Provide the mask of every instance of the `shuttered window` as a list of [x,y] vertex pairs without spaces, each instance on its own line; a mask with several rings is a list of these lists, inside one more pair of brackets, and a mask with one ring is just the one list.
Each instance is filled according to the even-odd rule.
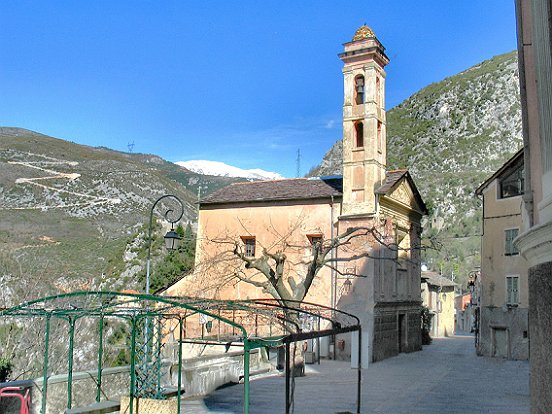
[[506,276],[506,288],[507,292],[506,297],[506,303],[512,305],[519,303],[519,276]]
[[254,257],[255,255],[256,240],[254,236],[242,236],[241,238],[244,244],[245,250],[245,256],[248,257]]
[[510,256],[519,254],[519,252],[516,247],[515,247],[513,242],[516,237],[518,236],[519,230],[519,229],[515,228],[517,229],[509,229],[505,230],[505,254],[506,256]]

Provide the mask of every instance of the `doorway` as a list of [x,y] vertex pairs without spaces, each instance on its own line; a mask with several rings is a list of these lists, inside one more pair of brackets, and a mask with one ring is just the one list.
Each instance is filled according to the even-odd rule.
[[493,328],[493,336],[492,334],[493,342],[493,356],[495,357],[508,358],[508,330],[504,328]]

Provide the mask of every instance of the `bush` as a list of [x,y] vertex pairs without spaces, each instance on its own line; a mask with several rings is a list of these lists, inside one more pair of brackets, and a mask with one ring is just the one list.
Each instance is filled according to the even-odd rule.
[[423,345],[427,345],[431,344],[432,340],[432,339],[429,334],[430,329],[431,325],[431,320],[433,316],[430,312],[429,308],[425,306],[422,306],[421,314],[422,332],[422,343]]
[[6,357],[0,357],[0,382],[6,382],[11,374],[12,373],[13,365],[12,361]]

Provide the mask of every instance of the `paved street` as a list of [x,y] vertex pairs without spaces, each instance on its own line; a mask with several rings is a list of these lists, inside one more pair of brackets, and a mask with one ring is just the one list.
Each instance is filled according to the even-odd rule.
[[[363,373],[361,413],[386,414],[489,413],[496,414],[529,414],[528,362],[508,361],[475,356],[472,336],[457,336],[452,338],[436,339],[421,352],[406,354],[373,364]],[[355,412],[356,371],[350,369],[347,363],[336,361],[322,361],[320,365],[308,365],[307,376],[296,379],[295,394],[295,413],[334,413]],[[255,414],[284,412],[284,377],[274,376],[256,380],[251,383],[251,398],[250,413]],[[184,413],[242,413],[243,385],[234,385],[219,390],[204,399],[184,402]]]

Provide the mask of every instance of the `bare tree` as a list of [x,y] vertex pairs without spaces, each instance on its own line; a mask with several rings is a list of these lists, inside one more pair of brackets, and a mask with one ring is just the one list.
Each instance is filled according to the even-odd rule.
[[[304,217],[299,217],[283,231],[272,224],[266,229],[268,245],[263,245],[261,240],[257,240],[255,255],[249,253],[244,238],[223,228],[216,236],[200,240],[198,244],[199,254],[195,274],[200,279],[193,283],[206,295],[216,296],[216,292],[243,282],[256,287],[279,301],[283,305],[291,309],[304,300],[322,269],[329,268],[337,275],[347,277],[347,267],[342,263],[359,263],[370,258],[399,261],[403,255],[409,262],[408,252],[422,246],[403,245],[396,237],[391,220],[374,220],[374,225],[351,227],[331,238],[314,237],[307,240],[302,226]],[[240,234],[249,234],[246,224],[241,224]]]
[[[328,266],[338,273],[343,274],[337,263],[371,257],[372,245],[376,242],[384,244],[382,235],[373,227],[357,227],[348,229],[344,233],[328,240],[315,240],[311,246],[299,245],[288,245],[285,240],[273,253],[263,247],[261,256],[252,258],[245,255],[242,243],[234,242],[233,254],[245,264],[245,269],[253,269],[258,272],[249,275],[237,268],[233,276],[241,281],[249,283],[261,288],[266,292],[270,293],[273,297],[282,301],[286,306],[293,307],[295,303],[303,301],[321,269]],[[286,275],[286,262],[288,258],[286,250],[306,249],[311,248],[312,254],[309,261],[291,262],[294,267],[303,265],[307,268],[304,274]],[[354,246],[361,243],[367,245],[367,250],[355,252]],[[350,254],[338,257],[332,253],[339,249]],[[260,280],[255,280],[255,276],[260,274],[264,277]]]

